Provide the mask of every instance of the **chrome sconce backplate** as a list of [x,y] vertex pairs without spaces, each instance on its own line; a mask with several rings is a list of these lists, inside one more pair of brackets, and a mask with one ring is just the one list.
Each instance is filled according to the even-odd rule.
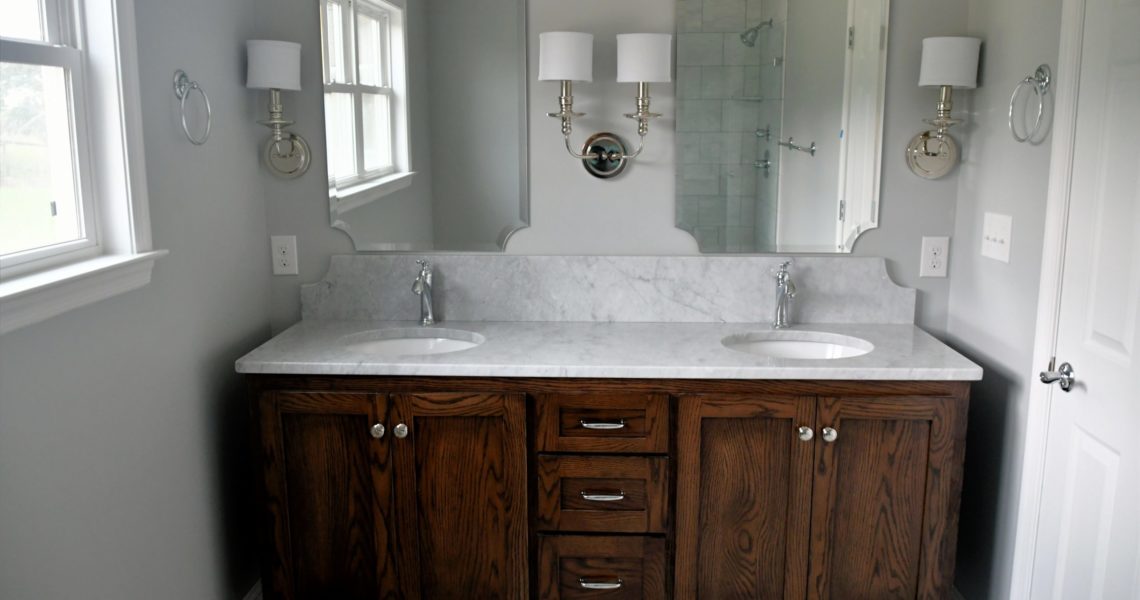
[[959,162],[959,151],[956,140],[943,130],[930,130],[919,133],[911,140],[906,149],[906,164],[912,172],[920,177],[927,179],[937,179],[947,175]]
[[604,179],[612,178],[622,173],[628,164],[626,147],[620,138],[614,134],[606,132],[600,132],[589,137],[584,144],[581,151],[581,155],[591,155],[594,157],[583,159],[582,163],[587,172],[596,177]]

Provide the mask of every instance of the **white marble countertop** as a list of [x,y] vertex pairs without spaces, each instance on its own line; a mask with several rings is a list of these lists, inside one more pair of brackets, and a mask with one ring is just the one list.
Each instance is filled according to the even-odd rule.
[[792,330],[827,332],[861,338],[875,345],[872,351],[862,356],[827,360],[777,359],[730,350],[720,343],[728,335],[772,330],[769,324],[745,323],[604,323],[582,322],[443,322],[434,327],[475,332],[485,337],[485,343],[465,351],[425,356],[382,356],[351,350],[342,337],[380,329],[416,327],[415,322],[373,321],[303,320],[236,361],[236,371],[251,374],[357,375],[717,379],[923,380],[970,381],[981,379],[982,369],[915,325],[885,324],[800,324]]

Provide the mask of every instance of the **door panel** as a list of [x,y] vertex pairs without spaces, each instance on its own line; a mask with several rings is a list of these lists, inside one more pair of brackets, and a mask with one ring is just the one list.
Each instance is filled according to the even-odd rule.
[[965,398],[895,398],[873,399],[819,398],[817,421],[821,430],[827,426],[838,431],[835,441],[817,443],[813,496],[809,598],[909,598],[948,597],[952,580],[961,479],[961,460],[964,449]]
[[412,589],[397,567],[397,549],[403,546],[399,531],[392,530],[393,488],[393,465],[386,447],[370,435],[372,424],[384,422],[386,402],[373,394],[315,393],[278,393],[264,394],[259,402],[259,421],[270,530],[275,543],[272,556],[265,556],[272,581],[267,595],[298,599],[326,597],[369,599],[409,595]]
[[415,472],[401,487],[401,493],[415,504],[414,518],[419,540],[418,557],[423,598],[524,598],[527,592],[527,516],[525,398],[520,394],[464,394],[434,393],[395,396],[397,409],[410,431],[406,439],[392,440],[404,463],[410,462]]
[[[1042,413],[1048,415],[1041,488],[1027,492],[1040,495],[1030,595],[1034,598],[1140,598],[1140,460],[1140,394],[1136,376],[1140,371],[1140,178],[1134,136],[1124,124],[1133,120],[1140,94],[1140,0],[1067,0],[1064,31],[1080,32],[1071,48],[1066,43],[1063,58],[1079,57],[1079,69],[1070,70],[1068,77],[1077,77],[1074,108],[1058,114],[1058,127],[1072,128],[1072,142],[1055,144],[1054,156],[1064,156],[1071,179],[1064,190],[1068,202],[1063,273],[1056,327],[1055,364],[1071,363],[1076,380],[1068,394],[1055,385],[1043,396]],[[1042,290],[1042,294],[1055,294],[1058,290]]]
[[799,425],[812,426],[815,404],[812,398],[739,396],[689,396],[679,400],[676,589],[678,598],[804,598],[806,580],[813,441],[801,441],[796,434]]

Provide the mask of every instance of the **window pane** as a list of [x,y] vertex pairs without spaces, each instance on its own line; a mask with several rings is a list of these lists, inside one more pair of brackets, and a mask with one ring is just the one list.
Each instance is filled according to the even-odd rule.
[[9,63],[0,63],[0,256],[84,238],[81,208],[75,184],[71,123],[65,71],[58,67]]
[[0,0],[0,37],[45,41],[44,14],[43,0]]
[[354,108],[352,95],[345,93],[325,93],[326,138],[329,175],[330,179],[341,179],[356,175],[354,123]]
[[387,19],[383,16],[376,16],[360,13],[358,17],[357,34],[359,61],[358,67],[359,71],[360,84],[387,87],[386,41],[387,35]]
[[327,56],[328,82],[339,83],[346,83],[345,71],[343,7],[337,2],[330,1],[326,4],[327,8],[325,18],[325,39]]
[[392,144],[390,118],[389,98],[385,95],[379,94],[363,94],[363,130],[365,171],[372,171],[392,167]]

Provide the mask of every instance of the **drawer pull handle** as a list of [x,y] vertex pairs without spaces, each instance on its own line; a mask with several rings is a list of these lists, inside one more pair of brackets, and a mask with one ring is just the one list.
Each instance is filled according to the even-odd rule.
[[618,502],[625,500],[625,494],[623,490],[609,491],[586,491],[580,491],[580,497],[584,500],[598,502]]
[[620,577],[613,580],[594,580],[583,578],[579,578],[579,585],[582,589],[595,590],[616,590],[621,588],[624,582]]
[[580,420],[579,423],[582,428],[594,430],[618,430],[622,429],[626,426],[624,419],[620,419],[616,422],[596,421],[592,421]]

